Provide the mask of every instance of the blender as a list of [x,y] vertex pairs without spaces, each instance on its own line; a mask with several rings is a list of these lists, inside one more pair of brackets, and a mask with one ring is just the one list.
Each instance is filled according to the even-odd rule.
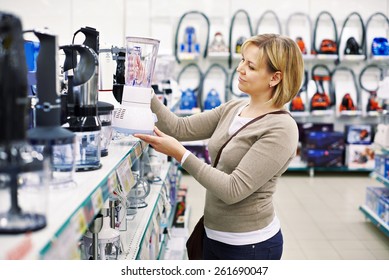
[[14,15],[0,12],[0,121],[1,125],[0,142],[0,234],[17,234],[40,230],[46,227],[46,208],[47,190],[45,162],[41,154],[33,150],[26,140],[26,132],[29,101],[27,95],[27,69],[22,31],[22,25],[20,19]]
[[[68,96],[68,104],[67,109],[69,110],[67,122],[63,126],[76,134],[76,171],[82,171],[95,170],[101,168],[101,123],[97,111],[98,77],[98,56],[90,47],[83,45],[68,45],[59,47],[67,54],[73,59],[75,51],[79,56],[79,61],[73,71],[72,85],[70,85],[71,97]],[[70,72],[72,65],[66,67]],[[65,64],[68,62],[65,59]]]
[[75,185],[73,178],[75,167],[75,134],[62,127],[60,121],[61,108],[59,96],[59,86],[57,60],[58,47],[57,42],[57,37],[45,31],[34,31],[40,42],[40,51],[37,60],[37,70],[36,74],[37,80],[37,93],[38,101],[35,106],[36,114],[36,127],[29,129],[27,133],[30,143],[34,149],[42,154],[49,159],[51,173],[50,186],[54,188],[61,188],[74,187]]
[[152,90],[151,85],[153,78],[154,69],[159,46],[159,40],[139,37],[126,37],[125,75],[125,84],[123,88],[122,98],[120,106],[114,110],[112,126],[117,132],[129,135],[137,133],[152,134],[154,129],[154,116],[150,108]]
[[84,256],[86,259],[103,260],[117,260],[122,251],[121,247],[120,234],[112,222],[116,218],[112,216],[115,213],[112,208],[112,204],[109,198],[105,203],[104,207],[101,211],[96,217],[94,221],[89,228],[87,232],[83,235]]

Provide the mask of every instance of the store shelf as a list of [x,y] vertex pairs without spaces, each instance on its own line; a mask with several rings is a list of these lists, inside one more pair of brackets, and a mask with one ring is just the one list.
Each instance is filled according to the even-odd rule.
[[142,153],[147,146],[144,142],[129,139],[124,141],[118,142],[113,141],[109,149],[109,156],[101,158],[102,168],[98,170],[85,172],[76,172],[74,176],[76,186],[68,189],[54,190],[50,190],[48,194],[47,224],[46,228],[36,232],[17,235],[0,235],[0,259],[70,259],[79,258],[78,241],[93,219],[103,206],[104,202],[115,187],[116,170],[124,164],[130,168],[132,164]]
[[375,172],[371,172],[370,175],[370,177],[378,181],[379,182],[383,183],[386,187],[389,187],[389,180],[386,178],[382,176]]
[[364,213],[367,219],[369,219],[373,224],[377,226],[377,228],[384,232],[387,237],[389,237],[389,226],[386,224],[385,224],[383,220],[379,217],[371,210],[365,205],[360,206],[360,211]]
[[[157,218],[162,216],[163,202],[163,196],[170,194],[163,193],[163,189],[170,177],[171,168],[173,168],[174,164],[168,161],[162,168],[160,177],[161,181],[152,184],[151,187],[150,194],[144,199],[148,206],[138,210],[132,220],[127,220],[127,225],[126,230],[120,233],[122,243],[124,250],[119,258],[120,260],[129,259],[133,260],[138,259],[158,259],[166,244],[165,239],[166,237],[161,230],[160,220]],[[170,219],[174,208],[172,206],[167,214],[169,218],[168,226],[171,225]],[[154,236],[154,242],[158,242],[158,244],[150,244],[150,240]],[[154,251],[150,249],[150,246],[154,246],[158,249]],[[150,256],[150,250],[152,253]]]

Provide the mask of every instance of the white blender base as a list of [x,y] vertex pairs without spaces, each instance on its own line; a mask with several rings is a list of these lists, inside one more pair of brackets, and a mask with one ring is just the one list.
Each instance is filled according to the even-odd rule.
[[154,116],[150,108],[152,90],[149,88],[136,87],[128,86],[124,86],[123,90],[123,94],[122,103],[119,108],[116,108],[113,113],[112,126],[115,130],[119,132],[127,135],[131,135],[136,133],[147,134],[153,134],[155,121]]

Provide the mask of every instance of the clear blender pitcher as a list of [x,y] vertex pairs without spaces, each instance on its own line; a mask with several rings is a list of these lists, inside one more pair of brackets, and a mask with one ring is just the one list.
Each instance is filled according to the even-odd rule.
[[154,71],[159,45],[159,40],[147,38],[135,37],[126,37],[125,79],[125,84],[123,87],[123,92],[121,106],[115,109],[112,122],[112,126],[117,132],[129,135],[137,133],[148,134],[153,134],[155,119],[150,107],[152,90],[151,85],[153,78]]
[[159,40],[152,39],[148,38],[134,37],[126,37],[126,60],[125,83],[129,86],[150,88],[154,71],[159,45]]

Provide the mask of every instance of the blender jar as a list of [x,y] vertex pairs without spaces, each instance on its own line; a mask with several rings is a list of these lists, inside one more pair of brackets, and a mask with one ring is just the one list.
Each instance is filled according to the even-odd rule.
[[33,150],[31,146],[24,142],[19,142],[1,146],[0,147],[0,234],[17,234],[40,230],[46,227],[47,195],[47,169],[47,165],[43,159],[42,155]]
[[126,59],[125,84],[129,86],[143,87],[147,88],[151,86],[154,70],[156,60],[159,46],[159,40],[149,38],[133,37],[126,37]]

